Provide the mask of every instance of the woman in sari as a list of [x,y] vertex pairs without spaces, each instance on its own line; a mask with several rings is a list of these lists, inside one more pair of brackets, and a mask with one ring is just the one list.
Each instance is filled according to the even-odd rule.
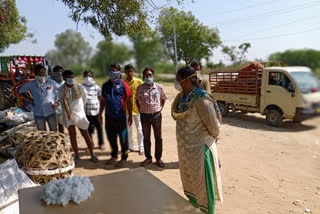
[[181,85],[182,91],[176,97],[172,105],[171,115],[176,121],[176,132],[178,148],[178,152],[180,173],[184,191],[189,200],[194,206],[199,208],[204,212],[210,214],[214,214],[215,208],[215,201],[218,200],[223,203],[222,192],[222,186],[219,168],[218,154],[216,147],[216,141],[220,132],[220,128],[221,116],[217,105],[212,96],[198,86],[198,80],[195,70],[190,66],[181,68],[177,73],[176,80]]

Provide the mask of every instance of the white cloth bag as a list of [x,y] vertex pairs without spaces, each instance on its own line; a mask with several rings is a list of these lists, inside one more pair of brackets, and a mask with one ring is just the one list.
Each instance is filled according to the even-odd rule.
[[79,99],[72,100],[71,104],[72,118],[74,125],[78,126],[81,129],[88,129],[89,125],[89,121],[87,120],[86,115],[84,109],[84,104],[82,99],[81,98]]

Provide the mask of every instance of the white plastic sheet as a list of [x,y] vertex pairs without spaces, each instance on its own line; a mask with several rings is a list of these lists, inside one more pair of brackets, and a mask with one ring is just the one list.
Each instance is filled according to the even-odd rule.
[[14,126],[30,121],[34,120],[34,116],[32,112],[18,112],[10,114],[6,114],[9,112],[7,111],[0,111],[0,123],[5,123],[10,126]]
[[13,160],[8,160],[0,165],[0,208],[5,206],[9,204],[18,199],[18,190],[24,188],[32,187],[37,185],[33,183],[33,181],[21,170],[19,168],[14,158]]

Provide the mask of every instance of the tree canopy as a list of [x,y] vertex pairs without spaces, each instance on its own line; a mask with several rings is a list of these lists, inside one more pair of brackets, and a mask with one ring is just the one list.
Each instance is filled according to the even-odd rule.
[[[148,22],[152,22],[154,18],[152,14],[156,10],[161,9],[164,5],[159,6],[152,0],[96,0],[92,1],[84,0],[58,0],[61,1],[71,9],[71,18],[78,23],[81,21],[91,25],[101,33],[107,39],[111,39],[111,35],[114,34],[119,36],[123,35],[127,35],[138,32],[146,32],[149,28]],[[176,0],[179,5],[185,0]],[[164,0],[160,2],[169,2]]]
[[71,9],[71,17],[74,21],[78,23],[81,21],[86,24],[90,24],[102,34],[107,39],[111,39],[112,32],[113,33],[119,36],[129,34],[135,32],[140,32],[148,29],[147,18],[146,3],[149,1],[141,0],[107,0],[96,0],[92,1],[82,0],[60,0]]
[[[153,18],[152,12],[160,8],[151,0],[107,0],[109,1],[101,0],[88,1],[86,0],[56,0],[63,2],[71,11],[70,16],[77,24],[81,22],[88,24],[99,31],[106,39],[111,39],[113,33],[114,34],[119,36],[137,32],[145,32],[150,29],[148,22],[152,22]],[[33,37],[33,34],[27,32],[26,21],[25,17],[20,17],[17,10],[15,0],[0,0],[0,53],[2,52],[12,44],[16,44],[28,37]],[[184,0],[175,0],[180,3]],[[36,43],[36,40],[31,41]]]
[[281,61],[290,66],[305,66],[309,67],[313,69],[318,68],[320,68],[320,51],[311,49],[302,49],[300,50],[287,50],[283,52],[280,52],[274,53],[269,56],[269,60],[272,61]]
[[101,76],[105,75],[108,70],[110,64],[121,64],[130,59],[131,57],[130,52],[126,46],[122,44],[118,44],[114,43],[113,42],[108,40],[103,40],[105,41],[100,41],[97,45],[97,51],[91,60],[91,67],[97,69],[99,73],[97,74]]
[[19,16],[15,0],[1,0],[0,3],[0,53],[2,52],[12,44],[16,44],[25,39],[33,37],[33,34],[28,32],[27,29],[26,25],[27,21],[25,17],[23,17]]
[[56,35],[55,45],[55,49],[50,50],[46,53],[46,57],[48,57],[53,65],[57,65],[58,64],[64,67],[75,65],[79,65],[83,66],[87,63],[91,55],[92,50],[88,42],[85,41],[81,34],[70,29],[67,29],[66,31]]
[[159,24],[158,28],[160,33],[161,33],[162,41],[171,59],[175,62],[174,47],[174,28],[175,26],[176,35],[177,53],[178,61],[182,60],[188,65],[195,60],[200,60],[204,58],[208,58],[208,56],[212,55],[212,50],[220,45],[221,41],[217,29],[213,29],[203,25],[200,22],[191,12],[178,11],[177,9],[171,7],[161,10],[158,20]]
[[246,57],[246,55],[245,55],[248,51],[248,50],[251,46],[251,44],[249,43],[243,43],[239,45],[237,49],[235,46],[227,47],[229,46],[222,46],[222,52],[227,55],[230,59],[235,65],[239,65],[245,61]]
[[159,35],[155,32],[150,32],[146,33],[137,33],[129,35],[129,39],[133,44],[133,53],[136,63],[138,72],[141,72],[144,67],[147,66],[154,67],[154,65],[158,63],[167,59],[168,59],[166,55],[165,54],[162,44],[161,44]]

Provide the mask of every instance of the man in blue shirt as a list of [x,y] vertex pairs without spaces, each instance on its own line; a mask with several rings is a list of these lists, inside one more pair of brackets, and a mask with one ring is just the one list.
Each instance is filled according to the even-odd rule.
[[122,153],[121,160],[117,162],[116,166],[121,167],[125,164],[128,156],[128,137],[127,132],[126,111],[126,107],[129,115],[128,118],[128,125],[132,125],[132,110],[131,93],[130,88],[126,82],[121,79],[120,66],[112,64],[109,71],[110,77],[108,81],[103,84],[102,89],[102,94],[100,102],[100,107],[99,118],[100,124],[102,121],[102,113],[105,108],[105,127],[110,145],[112,149],[111,154],[111,158],[107,162],[107,164],[113,164],[117,161],[118,152],[117,137],[119,136],[120,140],[121,150]]
[[45,68],[41,63],[35,66],[35,79],[29,82],[22,86],[19,90],[19,94],[25,93],[29,91],[31,92],[33,99],[34,106],[32,112],[33,110],[35,120],[38,130],[42,130],[46,131],[46,122],[48,123],[50,131],[57,131],[56,109],[55,108],[59,106],[54,102],[54,92],[59,88],[59,84],[52,80],[46,78]]
[[[63,69],[64,71],[63,67],[57,65],[53,67],[53,72],[50,79],[53,80],[58,83],[60,87],[63,86],[64,82],[62,75]],[[64,133],[63,119],[62,112],[62,107],[60,104],[56,109],[56,115],[57,119],[58,129],[60,133]],[[58,94],[58,90],[57,90],[54,92],[55,96],[55,102],[56,104],[59,99]]]

